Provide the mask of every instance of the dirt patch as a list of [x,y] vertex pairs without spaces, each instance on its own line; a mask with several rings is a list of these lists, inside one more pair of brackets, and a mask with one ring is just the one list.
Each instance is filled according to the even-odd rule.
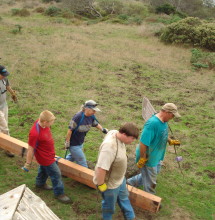
[[204,170],[204,172],[206,172],[209,178],[214,179],[215,179],[215,172],[208,170]]
[[182,168],[186,170],[188,170],[192,168],[191,163],[187,162],[186,162],[182,164]]
[[184,220],[189,220],[193,219],[190,215],[190,214],[185,212],[184,210],[180,208],[175,208],[177,209],[173,210],[172,214],[170,219],[179,220],[183,219]]

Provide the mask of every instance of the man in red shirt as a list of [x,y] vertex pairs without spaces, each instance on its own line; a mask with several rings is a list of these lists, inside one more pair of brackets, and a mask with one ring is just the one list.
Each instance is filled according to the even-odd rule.
[[[36,187],[43,189],[49,190],[53,189],[55,197],[59,200],[64,203],[71,203],[71,199],[64,194],[64,186],[61,177],[61,172],[59,168],[55,159],[55,155],[54,142],[51,131],[50,126],[54,123],[55,117],[50,111],[46,110],[40,114],[39,119],[35,122],[30,131],[29,136],[28,144],[29,144],[27,156],[25,165],[22,169],[28,172],[30,168],[31,163],[34,156],[39,164],[38,174],[36,178]],[[52,182],[52,187],[46,184],[47,179],[49,176]]]

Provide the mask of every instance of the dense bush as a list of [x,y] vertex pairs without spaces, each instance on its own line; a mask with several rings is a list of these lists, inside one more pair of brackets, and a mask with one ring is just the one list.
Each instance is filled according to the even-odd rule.
[[215,69],[215,53],[213,52],[204,52],[198,49],[192,49],[192,56],[190,61],[195,68],[206,68]]
[[63,10],[61,12],[61,17],[69,19],[72,18],[74,18],[75,14],[74,16],[74,13],[71,13],[73,12],[67,9]]
[[96,10],[100,11],[100,12],[102,16],[106,16],[111,14],[115,14],[120,15],[118,14],[123,14],[123,10],[122,12],[123,6],[123,2],[120,0],[112,0],[106,1],[108,0],[97,0],[95,7],[96,7]]
[[[113,23],[130,24],[141,24],[143,20],[148,14],[148,7],[141,2],[137,1],[133,1],[115,0],[108,0],[110,1],[104,0],[97,0],[94,6],[97,11],[104,17],[109,19],[104,19],[106,20],[108,20]],[[104,20],[103,17],[102,20]]]
[[123,5],[122,11],[123,13],[133,17],[138,16],[143,18],[147,16],[149,14],[148,10],[148,6],[147,8],[143,3],[135,1],[127,1],[129,2],[125,2]]
[[162,17],[162,16],[157,19],[157,22],[160,22],[164,24],[172,24],[172,23],[180,21],[182,18],[177,15],[171,15],[167,17]]
[[129,16],[137,16],[146,17],[144,16],[148,15],[148,9],[142,2],[134,1],[113,0],[112,0],[97,0],[97,2],[95,4],[96,10],[98,10],[103,16],[107,16],[111,14],[119,15],[123,14]]
[[190,44],[196,46],[202,47],[208,49],[212,51],[215,51],[215,27],[214,23],[209,23],[205,21],[201,20],[197,18],[188,17],[188,18],[183,19],[175,23],[172,23],[162,30],[161,35],[161,40],[168,43],[175,43]]
[[13,16],[20,16],[25,17],[30,15],[30,12],[26,9],[24,9],[26,8],[20,9],[15,8],[11,10]]
[[34,11],[38,13],[44,13],[45,12],[45,8],[41,7],[39,7],[34,10]]
[[61,10],[61,9],[54,6],[50,6],[50,7],[46,9],[45,14],[46,15],[47,15],[52,17],[57,16],[60,14]]
[[176,12],[176,8],[173,6],[169,4],[164,4],[162,5],[157,7],[156,9],[156,13],[164,13],[168,15],[173,14]]

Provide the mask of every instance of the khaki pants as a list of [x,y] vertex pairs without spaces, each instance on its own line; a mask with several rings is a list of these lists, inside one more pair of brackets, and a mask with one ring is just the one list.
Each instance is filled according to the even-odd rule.
[[0,132],[4,133],[5,134],[9,135],[8,120],[8,107],[7,105],[2,109],[0,111]]
[[[2,109],[0,111],[0,132],[5,133],[3,134],[11,135],[9,134],[8,121],[8,107],[7,105]],[[6,155],[10,157],[12,157],[15,155],[9,151],[5,150]]]

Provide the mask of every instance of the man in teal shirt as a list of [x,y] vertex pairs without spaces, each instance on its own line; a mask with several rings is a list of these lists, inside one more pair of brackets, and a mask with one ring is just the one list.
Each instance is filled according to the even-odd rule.
[[166,103],[162,108],[159,113],[152,116],[145,124],[141,135],[140,142],[139,146],[136,151],[136,158],[137,166],[141,169],[141,173],[127,180],[127,184],[137,187],[143,185],[144,187],[144,191],[148,192],[155,195],[155,191],[157,175],[160,172],[161,162],[164,158],[166,150],[166,145],[168,140],[170,145],[180,145],[179,141],[168,138],[168,124],[167,122],[175,117],[180,117],[176,105],[172,103]]

